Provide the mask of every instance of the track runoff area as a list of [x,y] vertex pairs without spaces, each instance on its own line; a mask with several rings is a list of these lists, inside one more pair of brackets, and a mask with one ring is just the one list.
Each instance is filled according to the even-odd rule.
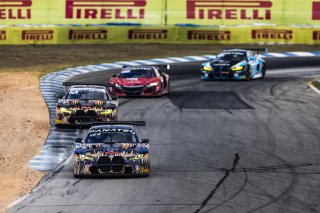
[[[316,56],[307,57],[280,57],[266,58],[267,74],[265,79],[248,81],[200,81],[200,62],[173,63],[168,73],[171,77],[171,94],[160,98],[126,98],[120,100],[119,120],[146,120],[147,130],[150,140],[151,175],[147,178],[97,178],[75,179],[72,174],[72,162],[70,158],[51,175],[41,182],[28,197],[10,208],[8,212],[106,212],[265,212],[320,212],[319,197],[320,167],[319,142],[320,134],[318,125],[320,120],[319,110],[320,102],[319,95],[307,87],[306,83],[320,73],[320,58]],[[104,83],[114,73],[119,72],[119,68],[86,73],[72,77],[73,81],[87,83]],[[71,136],[63,139],[61,144],[73,143]],[[80,130],[78,134],[85,135],[87,130]],[[70,150],[72,146],[65,149]]]

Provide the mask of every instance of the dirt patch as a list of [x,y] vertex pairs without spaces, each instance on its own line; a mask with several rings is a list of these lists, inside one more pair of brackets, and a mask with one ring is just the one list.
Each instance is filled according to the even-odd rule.
[[0,106],[1,110],[0,117],[0,170],[0,212],[4,212],[8,204],[20,196],[28,192],[37,184],[44,173],[33,171],[28,167],[28,163],[31,158],[38,153],[48,133],[49,125],[49,117],[47,108],[39,91],[39,83],[38,72],[21,72],[13,74],[12,73],[2,72],[0,75]]

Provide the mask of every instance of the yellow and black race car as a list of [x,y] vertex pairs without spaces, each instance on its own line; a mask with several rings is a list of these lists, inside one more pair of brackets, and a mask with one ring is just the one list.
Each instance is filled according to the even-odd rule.
[[112,121],[117,120],[118,97],[112,97],[108,92],[106,86],[90,85],[71,85],[73,86],[68,86],[68,90],[65,96],[62,95],[58,97],[58,102],[56,106],[56,115],[55,122],[56,126],[80,125],[96,121]]

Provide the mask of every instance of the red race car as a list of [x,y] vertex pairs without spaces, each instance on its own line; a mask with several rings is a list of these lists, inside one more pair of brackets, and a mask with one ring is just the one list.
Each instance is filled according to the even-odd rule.
[[170,89],[170,82],[169,75],[162,71],[163,68],[170,69],[170,65],[159,65],[157,66],[124,66],[121,71],[119,75],[114,75],[111,79],[110,77],[109,83],[111,86],[109,89],[110,94],[113,96],[123,97],[128,96],[161,96],[169,93]]

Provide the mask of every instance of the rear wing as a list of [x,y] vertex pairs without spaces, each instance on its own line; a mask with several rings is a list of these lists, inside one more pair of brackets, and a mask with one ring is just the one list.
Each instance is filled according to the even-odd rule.
[[264,52],[264,54],[268,54],[268,48],[249,48],[246,50],[255,51],[258,55],[259,53],[260,52]]
[[144,121],[109,121],[105,122],[93,122],[92,121],[91,126],[108,125],[124,125],[141,126],[146,126],[146,122]]
[[143,65],[135,66],[125,65],[124,64],[123,69],[128,68],[132,68],[130,69],[137,68],[150,68],[155,67],[159,69],[165,69],[169,70],[170,69],[170,65],[168,64],[166,65]]
[[225,50],[243,50],[241,51],[247,50],[257,52],[255,53],[259,54],[259,52],[264,52],[264,54],[268,54],[268,48],[229,48]]

